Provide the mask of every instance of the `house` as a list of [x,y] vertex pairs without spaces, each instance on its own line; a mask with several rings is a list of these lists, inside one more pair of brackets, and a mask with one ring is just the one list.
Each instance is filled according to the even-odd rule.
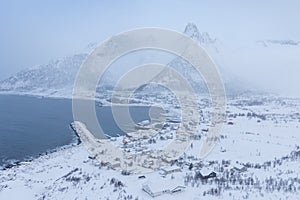
[[155,197],[160,196],[167,193],[170,193],[170,190],[166,189],[168,190],[160,190],[159,188],[150,186],[147,184],[146,184],[142,186],[143,191],[144,191],[152,197],[154,198]]
[[173,166],[175,165],[161,168],[162,172],[162,173],[160,174],[165,175],[177,172],[181,172],[181,168],[177,166]]
[[234,123],[230,121],[231,122],[226,123],[229,125],[234,125]]
[[152,182],[148,182],[144,184],[143,183],[142,190],[145,192],[149,195],[154,198],[155,197],[160,196],[164,194],[173,194],[181,192],[183,192],[185,188],[184,186],[173,186],[174,183],[169,182],[171,181],[166,182],[167,181],[156,184],[158,183],[153,184]]
[[194,178],[197,180],[201,179],[202,180],[213,178],[214,178],[218,175],[214,172],[212,172],[207,175],[201,175],[203,174],[199,171],[197,172],[196,173]]
[[208,168],[203,168],[199,171],[196,171],[194,178],[197,179],[201,179],[201,180],[213,178],[217,177],[216,171],[215,173],[213,170],[212,170]]
[[183,186],[179,186],[175,187],[172,191],[171,189],[171,194],[172,194],[184,191],[185,187]]
[[235,164],[231,170],[232,171],[243,172],[247,171],[247,167],[244,166],[239,164],[236,164],[236,166]]
[[210,130],[207,128],[205,129],[200,130],[203,132],[208,132]]

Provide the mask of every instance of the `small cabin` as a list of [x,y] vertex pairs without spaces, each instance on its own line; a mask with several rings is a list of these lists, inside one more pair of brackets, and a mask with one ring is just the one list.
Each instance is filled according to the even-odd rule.
[[156,183],[148,182],[144,184],[143,183],[142,190],[148,194],[152,197],[154,198],[155,197],[160,196],[164,194],[175,194],[184,191],[185,187],[180,185],[178,186],[174,186],[174,183],[166,182],[162,182],[158,184]]
[[164,175],[171,174],[177,172],[181,172],[181,168],[177,166],[172,166],[168,167],[165,167],[161,168],[163,176]]
[[244,166],[239,164],[235,164],[237,165],[234,165],[232,169],[231,168],[232,171],[243,172],[247,171],[247,167]]

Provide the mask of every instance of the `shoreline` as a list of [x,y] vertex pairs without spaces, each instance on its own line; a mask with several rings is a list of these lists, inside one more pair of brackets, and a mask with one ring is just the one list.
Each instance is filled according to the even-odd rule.
[[[0,171],[4,171],[22,165],[22,163],[26,163],[31,162],[36,159],[45,155],[51,154],[51,153],[63,150],[63,149],[79,145],[81,142],[79,137],[76,133],[73,128],[70,124],[68,124],[69,128],[72,132],[71,134],[75,134],[72,140],[68,143],[62,146],[58,146],[52,149],[49,149],[43,152],[37,153],[35,155],[29,156],[28,155],[21,158],[16,158],[18,159],[12,158],[5,158],[5,156],[2,160],[2,164],[0,164]],[[0,91],[0,95],[7,96],[25,97],[43,99],[41,98],[59,100],[63,100],[67,99],[72,100],[71,98],[67,97],[63,97],[47,96],[31,94],[10,93],[4,92]],[[141,104],[138,104],[134,105],[131,106],[150,106],[148,105]],[[102,105],[105,106],[110,106],[108,105]]]
[[72,130],[73,132],[75,137],[74,138],[71,142],[72,143],[68,144],[58,147],[57,147],[53,149],[45,151],[47,152],[40,153],[37,155],[31,156],[22,160],[23,159],[16,160],[18,159],[11,159],[6,161],[14,161],[10,163],[9,162],[5,163],[2,165],[0,165],[0,174],[1,172],[1,171],[5,171],[9,170],[13,168],[19,167],[25,164],[31,163],[36,160],[48,155],[62,151],[67,149],[75,147],[80,145],[81,143],[80,139],[73,129]]
[[49,155],[63,151],[67,149],[68,149],[79,146],[81,144],[73,143],[71,144],[66,145],[59,147],[58,147],[52,150],[48,150],[47,152],[39,154],[40,155],[33,156],[29,158],[22,161],[23,160],[17,160],[14,162],[10,164],[7,164],[3,166],[0,166],[0,174],[1,172],[1,171],[5,171],[18,167],[23,166],[25,164],[31,163],[45,156],[49,156]]

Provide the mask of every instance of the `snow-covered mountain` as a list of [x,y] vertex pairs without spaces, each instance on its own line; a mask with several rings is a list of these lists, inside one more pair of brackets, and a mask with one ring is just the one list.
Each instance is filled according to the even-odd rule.
[[[10,77],[6,80],[0,81],[0,92],[4,93],[23,94],[37,95],[40,96],[61,97],[68,98],[72,96],[73,87],[76,76],[78,72],[79,68],[88,55],[87,53],[82,53],[64,57],[64,58],[49,62],[48,64],[38,66],[21,71],[15,75]],[[102,80],[104,83],[100,86],[106,85],[110,85],[110,80],[109,73],[106,73],[106,76]]]
[[[188,23],[183,33],[190,37],[197,42],[205,49],[208,54],[213,60],[217,68],[224,83],[227,95],[234,95],[246,92],[252,91],[251,86],[240,80],[234,75],[228,69],[225,59],[228,49],[224,46],[222,42],[216,38],[213,38],[209,33],[205,32],[200,32],[196,25],[192,23]],[[186,61],[179,57],[177,57],[167,64],[172,67],[181,73],[185,78],[191,82],[192,87],[200,93],[204,93],[208,92],[206,85],[203,79],[199,73]]]
[[200,33],[196,25],[192,23],[188,23],[184,31],[184,35],[185,34],[193,39],[194,39],[198,41],[202,44],[214,44],[217,40],[215,38],[211,38],[211,36],[206,32]]
[[[9,93],[28,94],[50,96],[71,97],[72,93],[72,89],[76,75],[80,66],[89,53],[80,53],[53,61],[47,64],[24,70],[9,78],[0,82],[0,92],[5,93]],[[195,40],[206,49],[208,53],[214,60],[219,69],[225,84],[228,93],[233,93],[242,92],[246,90],[239,81],[231,75],[226,68],[226,64],[223,60],[222,55],[226,49],[218,39],[212,37],[206,32],[200,32],[195,24],[190,23],[184,28],[184,33]],[[169,62],[169,66],[173,67],[192,81],[192,86],[201,92],[206,91],[206,86],[200,75],[195,75],[192,67],[185,61],[178,57]],[[112,84],[108,81],[116,78],[109,77],[101,84]],[[95,43],[91,43],[87,48],[90,50],[96,47]],[[87,52],[87,50],[83,51]]]
[[67,95],[72,94],[68,92],[72,90],[72,86],[74,82],[76,74],[82,62],[86,58],[87,54],[76,54],[59,60],[53,61],[45,65],[41,65],[33,68],[22,71],[13,76],[12,76],[5,80],[0,82],[0,90],[4,92],[26,93],[41,94],[45,93],[50,95],[55,93],[64,91]]
[[300,45],[300,41],[290,40],[259,40],[258,43],[263,45],[264,47],[268,47],[272,45],[290,46],[295,46]]

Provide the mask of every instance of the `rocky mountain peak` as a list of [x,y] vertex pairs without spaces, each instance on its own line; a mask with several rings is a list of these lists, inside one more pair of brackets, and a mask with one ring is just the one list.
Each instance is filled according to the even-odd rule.
[[216,42],[216,39],[211,37],[208,32],[203,32],[201,33],[198,28],[194,23],[188,23],[186,27],[185,26],[184,34],[185,34],[195,40],[199,42],[201,43],[199,44],[211,44]]

